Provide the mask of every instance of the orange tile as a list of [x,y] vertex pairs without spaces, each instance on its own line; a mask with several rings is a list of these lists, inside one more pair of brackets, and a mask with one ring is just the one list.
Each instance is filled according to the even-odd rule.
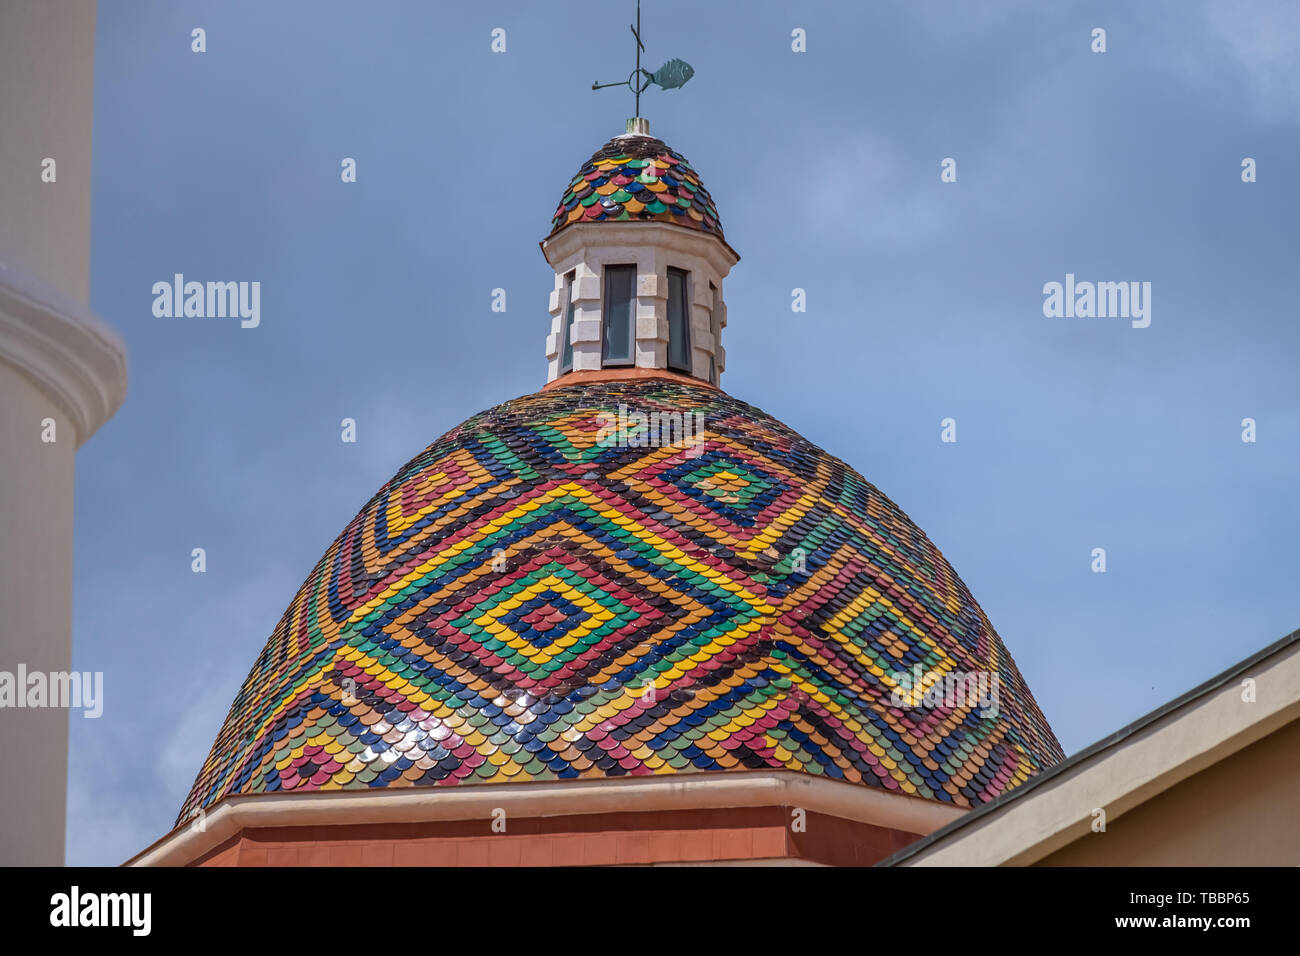
[[239,859],[240,866],[264,866],[268,865],[268,851],[264,849],[241,848]]

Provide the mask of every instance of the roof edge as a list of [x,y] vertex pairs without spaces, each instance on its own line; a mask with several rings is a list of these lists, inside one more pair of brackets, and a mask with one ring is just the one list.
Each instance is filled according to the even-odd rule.
[[[877,866],[915,865],[930,851],[951,838],[960,839],[970,827],[979,827],[1009,804],[1025,801],[1066,782],[1063,778],[1080,775],[1087,769],[1083,765],[1119,749],[1119,745],[1146,731],[1153,732],[1189,716],[1198,702],[1209,703],[1208,698],[1241,676],[1274,658],[1273,666],[1286,664],[1289,656],[1300,663],[1300,629],[1297,629],[1179,696],[1022,784],[879,862]],[[1300,713],[1299,697],[1262,714],[1219,742],[1218,749],[1231,747],[1220,759],[1253,742]],[[1153,795],[1205,768],[1194,763],[1203,753],[1186,755],[1166,775],[1146,780],[1148,795]],[[1014,858],[1004,861],[1011,864],[1026,864],[1048,854],[1054,847],[1030,859],[1035,849],[1066,830],[1070,821],[1053,833],[1041,835],[1038,844],[1028,843]],[[1128,807],[1122,807],[1111,819],[1120,815]],[[1139,792],[1140,787],[1129,790],[1129,794]],[[1217,752],[1217,748],[1209,747],[1206,752]],[[1187,771],[1178,776],[1179,768]]]
[[413,787],[397,789],[363,789],[229,795],[190,821],[179,826],[125,862],[124,866],[175,866],[190,863],[245,828],[400,823],[482,819],[491,821],[493,809],[508,801],[513,815],[558,817],[574,815],[784,805],[915,833],[928,833],[969,811],[942,802],[788,770],[698,772],[650,776],[479,784],[467,787]]

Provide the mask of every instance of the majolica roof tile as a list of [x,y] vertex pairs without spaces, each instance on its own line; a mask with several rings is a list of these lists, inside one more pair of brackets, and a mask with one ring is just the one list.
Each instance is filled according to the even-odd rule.
[[572,180],[561,199],[552,219],[552,235],[570,224],[584,222],[650,220],[668,222],[723,236],[721,223],[716,209],[698,174],[687,160],[658,139],[647,135],[625,135],[614,138],[594,154]]
[[[353,519],[308,577],[252,667],[179,816],[233,794],[785,768],[965,806],[987,801],[1063,758],[1061,748],[996,632],[945,558],[895,504],[850,468],[758,409],[709,388],[650,379],[558,388],[504,403],[466,421],[410,461]],[[991,673],[1001,686],[996,712],[964,701],[898,704],[891,694],[898,672]],[[655,445],[646,429],[671,420],[626,413],[703,415],[699,442]],[[600,440],[621,408],[628,426],[621,443]]]

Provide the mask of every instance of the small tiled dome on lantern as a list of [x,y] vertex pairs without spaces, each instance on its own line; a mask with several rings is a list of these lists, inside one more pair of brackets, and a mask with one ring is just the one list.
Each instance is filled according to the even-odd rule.
[[631,133],[612,138],[584,164],[567,188],[552,218],[552,234],[573,223],[607,221],[651,221],[670,222],[723,236],[722,225],[712,199],[696,171],[686,159],[659,139],[646,135]]
[[722,282],[740,257],[725,240],[717,210],[695,167],[661,141],[650,136],[647,121],[636,117],[628,122],[628,132],[609,141],[581,168],[568,187],[552,219],[552,231],[541,245],[556,274],[550,303],[551,333],[547,341],[548,381],[588,381],[626,374],[668,373],[718,386],[726,365],[721,336],[727,321]]

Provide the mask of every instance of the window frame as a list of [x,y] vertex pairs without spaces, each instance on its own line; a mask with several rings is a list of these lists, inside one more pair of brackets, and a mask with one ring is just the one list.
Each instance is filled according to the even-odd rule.
[[[668,289],[667,317],[668,331],[668,346],[666,360],[666,366],[669,370],[693,376],[693,350],[691,338],[691,274],[689,270],[669,266],[666,273]],[[678,321],[679,328],[674,328],[674,302],[673,281],[674,276],[680,276],[680,301],[676,303],[680,310]],[[674,348],[677,343],[684,344],[684,365],[674,360]]]
[[561,338],[559,356],[559,373],[563,374],[573,370],[573,354],[572,325],[575,319],[576,309],[573,297],[573,288],[576,276],[576,270],[570,270],[564,277],[563,284],[564,296],[560,314],[561,320]]
[[[601,292],[602,314],[602,368],[610,368],[634,366],[636,357],[636,291],[638,272],[636,263],[609,263],[602,268],[602,288]],[[623,274],[630,275],[630,282],[626,316],[627,330],[628,353],[626,357],[610,357],[610,334],[613,306],[611,298],[613,291],[611,281],[614,269]]]
[[713,341],[709,359],[709,381],[715,386],[719,385],[719,375],[717,363],[718,352],[720,345],[720,319],[719,312],[720,298],[718,286],[711,280],[709,286],[711,296],[710,329]]

